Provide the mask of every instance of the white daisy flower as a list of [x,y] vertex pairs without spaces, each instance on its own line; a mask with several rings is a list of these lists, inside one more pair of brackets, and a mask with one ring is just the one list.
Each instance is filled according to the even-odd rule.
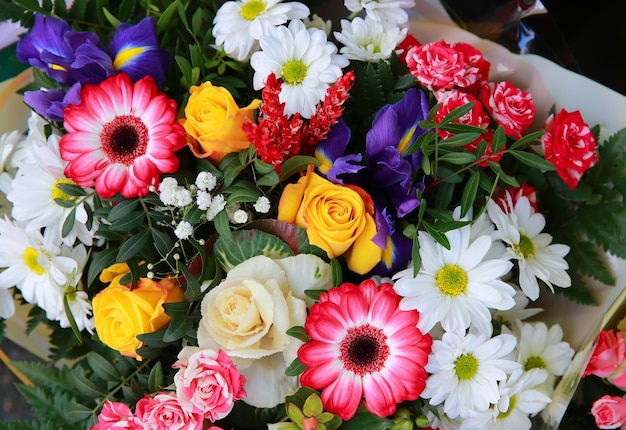
[[[67,178],[63,172],[67,163],[61,159],[58,148],[59,136],[51,135],[47,141],[33,143],[34,163],[21,162],[6,198],[14,204],[11,213],[13,219],[25,223],[26,231],[32,231],[46,228],[46,234],[59,239],[66,245],[71,246],[78,240],[88,246],[92,246],[94,235],[100,223],[94,217],[89,225],[88,207],[91,211],[93,190],[85,189],[89,197],[78,197],[69,195],[60,189],[59,185],[76,185],[73,181]],[[74,218],[73,227],[63,236],[63,226],[69,216]],[[56,203],[59,199],[67,204]]]
[[261,90],[264,86],[268,76],[272,73],[283,80],[279,99],[285,105],[285,114],[289,116],[299,112],[302,117],[309,118],[314,115],[317,104],[324,98],[327,89],[332,84],[342,75],[342,68],[349,64],[349,60],[337,53],[337,47],[327,39],[326,33],[322,30],[315,28],[307,29],[302,21],[296,20],[290,22],[288,27],[280,26],[270,29],[269,34],[260,38],[261,51],[256,52],[252,55],[250,63],[255,72],[253,80],[254,90]]
[[498,323],[507,327],[512,330],[516,327],[519,321],[522,321],[534,316],[543,311],[543,308],[528,308],[529,299],[521,290],[517,289],[514,298],[515,304],[510,310],[498,310],[493,312],[493,320]]
[[545,381],[548,375],[546,371],[539,369],[534,369],[529,372],[517,370],[510,375],[508,379],[499,383],[500,399],[491,408],[483,412],[472,411],[467,419],[463,420],[460,430],[484,429],[489,430],[529,430],[533,426],[530,417],[538,413],[546,407],[551,401],[550,396],[538,389]]
[[541,233],[545,225],[545,219],[542,214],[534,212],[527,197],[521,197],[513,206],[508,195],[510,211],[506,212],[493,200],[488,201],[488,214],[496,226],[500,237],[507,245],[507,254],[517,261],[519,270],[519,285],[526,295],[532,300],[536,300],[539,295],[539,287],[537,279],[543,280],[554,293],[553,285],[564,288],[571,287],[571,280],[567,272],[568,264],[564,258],[570,250],[569,246],[561,244],[551,244],[552,236],[546,233]]
[[513,307],[515,290],[499,278],[504,275],[511,269],[512,265],[509,261],[502,259],[483,260],[493,241],[490,236],[481,236],[470,243],[470,227],[466,226],[446,233],[451,249],[449,250],[436,242],[428,233],[420,231],[418,237],[422,266],[414,278],[412,268],[400,272],[394,276],[395,281],[394,290],[401,296],[400,309],[405,310],[417,309],[420,314],[418,326],[423,332],[429,332],[439,321],[445,331],[465,331],[472,323],[480,333],[491,334],[492,330],[490,308],[504,310]]
[[247,61],[252,53],[259,49],[259,39],[268,34],[270,29],[276,26],[284,24],[288,21],[296,19],[302,19],[308,16],[310,12],[307,6],[299,2],[283,2],[279,0],[239,0],[225,2],[216,13],[213,24],[213,34],[217,46],[222,48],[227,55],[239,61]]
[[390,24],[403,25],[408,22],[408,14],[406,10],[415,7],[415,0],[344,0],[345,7],[352,12],[359,12],[364,9],[368,17],[380,22],[389,22]]
[[14,315],[15,309],[14,301],[12,293],[9,286],[3,285],[0,288],[0,319],[9,319]]
[[563,331],[560,325],[556,324],[549,327],[544,322],[527,323],[520,322],[512,332],[503,327],[503,332],[511,333],[517,336],[519,340],[516,350],[517,359],[526,371],[537,368],[546,370],[549,374],[545,390],[552,390],[553,383],[557,376],[562,376],[571,362],[574,351],[567,342],[563,341]]
[[314,15],[303,18],[303,21],[307,29],[308,28],[317,28],[323,30],[326,34],[328,38],[331,34],[332,28],[332,20],[325,20],[316,14],[312,14]]
[[[427,419],[430,427],[433,429],[442,430],[459,430],[464,420],[460,417],[452,419],[446,415],[443,411],[443,405],[433,406],[431,404],[429,408],[424,408],[423,412]],[[433,413],[432,408],[436,409],[437,414]]]
[[50,319],[56,319],[63,308],[63,296],[66,286],[79,277],[82,269],[74,257],[78,251],[65,245],[53,243],[48,236],[44,237],[39,231],[27,231],[7,219],[0,219],[0,241],[4,244],[0,249],[0,268],[5,268],[0,273],[0,288],[17,287],[26,301],[37,305],[46,311]]
[[451,419],[467,417],[472,410],[487,411],[492,404],[496,404],[500,398],[498,382],[503,381],[513,372],[521,368],[520,364],[514,361],[511,354],[516,345],[516,338],[508,333],[489,338],[483,335],[469,334],[463,336],[449,332],[443,335],[442,340],[434,340],[428,363],[425,368],[431,374],[426,382],[426,386],[421,396],[429,400],[430,404],[435,405],[443,404],[443,411]]
[[381,60],[389,59],[392,53],[398,45],[405,37],[407,32],[406,28],[402,29],[397,26],[384,25],[371,18],[364,19],[357,17],[351,21],[347,20],[341,20],[341,32],[335,32],[334,34],[338,42],[344,45],[339,52],[351,60],[358,60],[366,62],[373,62],[377,63]]
[[22,139],[23,137],[22,133],[16,130],[10,132],[4,133],[0,138],[0,172],[4,172],[7,165],[13,153]]
[[[79,331],[86,330],[93,335],[94,327],[94,323],[91,303],[86,292],[78,289],[71,289],[71,291],[66,291],[65,294],[67,296],[70,310],[73,318]],[[65,311],[60,313],[58,317],[53,319],[58,320],[60,326],[64,328],[70,327],[70,323],[67,315]]]

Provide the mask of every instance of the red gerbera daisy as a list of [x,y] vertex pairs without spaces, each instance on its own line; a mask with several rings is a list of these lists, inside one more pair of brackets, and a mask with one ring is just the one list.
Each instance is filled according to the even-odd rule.
[[425,369],[432,342],[431,337],[416,328],[419,316],[418,311],[403,311],[398,308],[400,297],[395,293],[391,284],[385,282],[379,286],[372,280],[366,280],[358,286],[347,283],[321,294],[320,302],[312,306],[310,313],[305,323],[305,328],[312,341],[305,343],[297,353],[302,364],[307,367],[300,379],[301,385],[322,391],[321,396],[325,410],[338,415],[345,420],[352,418],[362,400],[366,408],[373,414],[383,417],[393,414],[398,403],[407,400],[416,400],[424,389],[427,376]]
[[98,194],[104,198],[111,198],[119,191],[126,199],[148,194],[149,186],[159,183],[161,174],[175,172],[179,166],[179,161],[174,152],[185,146],[185,132],[176,119],[176,102],[159,91],[153,79],[148,76],[134,83],[126,74],[120,73],[96,85],[86,85],[81,92],[81,103],[67,107],[64,112],[64,126],[67,132],[60,140],[60,152],[63,159],[69,162],[65,170],[65,175],[83,187],[95,187]]

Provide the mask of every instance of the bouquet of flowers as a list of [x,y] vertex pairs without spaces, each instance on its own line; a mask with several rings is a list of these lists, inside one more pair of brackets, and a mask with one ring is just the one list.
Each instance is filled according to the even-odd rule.
[[399,429],[531,428],[531,418],[543,410],[574,355],[560,326],[542,323],[540,309],[530,304],[542,294],[562,294],[564,299],[592,305],[595,297],[584,287],[587,279],[615,284],[605,253],[626,258],[623,193],[626,184],[624,131],[599,143],[599,127],[587,124],[579,112],[555,107],[547,118],[538,118],[532,95],[508,81],[491,81],[489,61],[472,44],[441,41],[422,43],[411,35],[409,17],[414,0],[346,0],[339,26],[315,14],[324,1],[236,0],[216,3],[210,0],[75,1],[69,6],[63,1],[3,1],[0,18],[14,20],[27,29],[15,46],[15,58],[32,69],[33,82],[21,92],[32,111],[26,134],[15,131],[1,136],[0,190],[7,196],[6,215],[0,221],[0,318],[11,319],[15,307],[30,303],[27,332],[42,324],[50,328],[50,363],[14,363],[33,383],[18,386],[41,421],[0,424],[0,429]]

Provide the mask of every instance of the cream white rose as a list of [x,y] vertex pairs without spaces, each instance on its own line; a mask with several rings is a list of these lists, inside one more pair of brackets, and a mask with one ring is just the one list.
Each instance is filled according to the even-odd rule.
[[[292,326],[303,326],[306,318],[305,289],[327,289],[331,287],[330,266],[316,256],[303,254],[275,261],[265,256],[256,256],[231,269],[224,280],[206,294],[201,305],[202,316],[197,333],[199,346],[203,348],[222,349],[227,353],[247,380],[245,388],[248,395],[245,401],[255,407],[272,407],[284,401],[284,397],[297,387],[297,378],[284,376],[284,371],[295,358],[301,342],[285,333]],[[268,386],[268,378],[273,380]]]

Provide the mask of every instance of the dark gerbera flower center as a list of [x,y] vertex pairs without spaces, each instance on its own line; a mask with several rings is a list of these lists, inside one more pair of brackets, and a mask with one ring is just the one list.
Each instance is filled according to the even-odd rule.
[[123,115],[115,118],[104,126],[100,136],[102,150],[112,163],[118,163],[131,166],[136,158],[145,154],[149,139],[148,130],[144,123],[138,117],[131,115]]
[[387,337],[381,329],[379,329],[368,324],[349,329],[346,336],[340,344],[340,358],[343,363],[345,369],[353,372],[360,376],[379,371],[383,368],[390,353],[389,348],[386,342]]

